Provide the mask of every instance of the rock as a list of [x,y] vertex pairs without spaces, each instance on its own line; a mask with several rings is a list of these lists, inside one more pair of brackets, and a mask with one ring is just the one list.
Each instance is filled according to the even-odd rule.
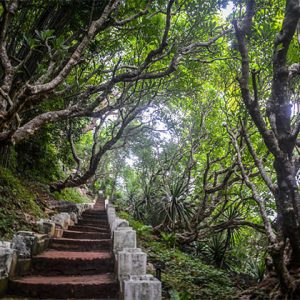
[[69,213],[71,220],[75,223],[77,223],[78,219],[77,214],[75,212],[71,212]]
[[18,254],[21,258],[30,258],[32,255],[36,246],[37,241],[37,237],[35,236],[33,232],[25,231],[19,231],[13,236],[12,243],[12,248],[16,250]]
[[0,251],[0,277],[7,276],[10,272],[11,267],[14,255],[15,255],[15,251],[13,249],[7,248],[2,248],[1,246]]
[[37,222],[38,233],[46,234],[50,236],[53,236],[55,232],[55,222],[46,219],[42,219]]
[[51,221],[55,222],[55,224],[60,225],[62,229],[66,229],[70,224],[71,219],[69,214],[67,213],[60,213],[51,217]]

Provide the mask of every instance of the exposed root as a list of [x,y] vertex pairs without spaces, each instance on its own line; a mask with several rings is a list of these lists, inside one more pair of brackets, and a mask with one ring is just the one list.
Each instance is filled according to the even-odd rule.
[[274,272],[267,277],[259,284],[244,291],[238,294],[234,299],[247,300],[300,300],[300,269],[290,271],[290,274],[292,274],[293,278],[292,286],[288,290],[284,291],[280,288],[280,283]]

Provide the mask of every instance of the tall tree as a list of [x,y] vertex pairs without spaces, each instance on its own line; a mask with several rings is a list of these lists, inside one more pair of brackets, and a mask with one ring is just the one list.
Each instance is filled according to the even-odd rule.
[[[174,73],[186,56],[192,56],[199,52],[208,52],[210,46],[217,42],[232,29],[210,27],[211,23],[206,23],[207,12],[217,10],[220,4],[212,2],[210,7],[203,6],[203,11],[199,11],[199,21],[190,12],[200,7],[196,0],[190,2],[170,0],[166,3],[159,1],[112,0],[102,1],[74,1],[52,1],[45,3],[37,0],[27,1],[11,0],[2,4],[0,47],[1,64],[0,109],[0,137],[1,145],[19,142],[29,137],[47,123],[65,119],[86,117],[99,120],[98,134],[102,125],[107,125],[105,119],[114,120],[114,125],[110,126],[110,139],[101,147],[96,136],[89,167],[71,176],[64,182],[52,186],[56,189],[83,184],[94,173],[103,153],[109,150],[123,135],[128,127],[145,107],[150,103],[149,99],[155,100],[155,96],[148,97],[162,82],[161,80]],[[186,26],[186,36],[181,30]],[[46,104],[55,103],[51,108]],[[78,10],[79,5],[85,9]],[[198,29],[198,34],[193,36]]]
[[[251,58],[249,54],[251,50],[251,32],[255,18],[256,9],[254,0],[248,0],[245,17],[241,22],[234,21],[234,25],[238,47],[242,59],[241,64],[241,74],[239,78],[239,82],[242,98],[246,108],[258,130],[267,148],[273,156],[273,164],[276,172],[277,182],[273,183],[254,151],[250,151],[265,182],[276,201],[277,219],[278,226],[276,230],[270,226],[270,222],[266,218],[264,222],[270,245],[269,251],[283,291],[295,295],[300,292],[292,273],[293,269],[298,268],[300,260],[300,196],[296,178],[299,167],[299,154],[297,150],[299,143],[300,120],[298,110],[296,118],[292,115],[293,103],[293,92],[290,85],[292,79],[299,75],[299,63],[293,62],[292,49],[296,39],[295,35],[300,16],[300,3],[296,0],[287,0],[281,29],[274,41],[272,63],[272,71],[271,92],[265,106],[265,101],[260,96],[257,84],[257,70],[251,69]],[[239,158],[240,167],[247,183],[261,204],[261,214],[267,215],[264,205],[264,201],[258,193],[243,171],[243,166]],[[239,154],[238,144],[235,148]],[[286,253],[290,253],[287,260]],[[248,139],[248,146],[251,146]]]

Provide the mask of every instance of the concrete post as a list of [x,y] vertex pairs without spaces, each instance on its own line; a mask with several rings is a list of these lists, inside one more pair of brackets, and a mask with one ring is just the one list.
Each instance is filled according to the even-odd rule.
[[121,227],[128,227],[129,225],[128,221],[123,219],[117,218],[115,218],[111,226],[111,231],[113,234],[115,230]]
[[116,255],[117,253],[117,252],[122,250],[125,248],[136,248],[136,232],[130,227],[118,227],[113,233],[113,250]]
[[105,209],[107,209],[109,205],[109,198],[106,198],[105,201]]
[[117,261],[118,269],[117,271],[121,289],[122,289],[123,280],[128,278],[130,274],[131,275],[145,275],[146,273],[147,257],[146,253],[142,252],[141,249],[137,248],[124,248],[123,250],[118,252],[117,257],[118,257]]
[[115,208],[111,207],[110,206],[107,210],[108,222],[111,229],[112,227],[112,225],[116,218],[117,218],[115,210]]
[[161,282],[157,279],[150,275],[131,275],[130,278],[123,281],[123,300],[162,300],[161,294],[162,294]]

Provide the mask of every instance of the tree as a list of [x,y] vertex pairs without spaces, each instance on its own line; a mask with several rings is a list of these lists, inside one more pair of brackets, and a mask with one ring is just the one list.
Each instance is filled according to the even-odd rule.
[[[100,121],[95,133],[103,132],[99,128],[104,125],[105,131],[110,130],[110,139],[100,146],[99,137],[95,134],[95,140],[89,167],[68,177],[65,181],[52,185],[53,189],[61,189],[65,187],[80,185],[93,175],[101,158],[106,151],[110,150],[127,131],[125,130],[152,101],[158,101],[157,96],[147,97],[155,89],[159,89],[163,79],[169,80],[168,76],[175,72],[179,64],[187,55],[191,56],[198,52],[207,51],[209,46],[215,44],[232,29],[222,28],[210,29],[216,34],[210,35],[205,30],[206,25],[190,17],[189,12],[197,7],[197,1],[188,3],[169,0],[166,4],[159,1],[150,2],[110,0],[104,1],[80,1],[74,5],[69,1],[51,1],[46,4],[42,1],[12,1],[2,3],[0,47],[2,77],[0,91],[0,140],[2,145],[18,143],[34,134],[47,123],[76,118],[95,118]],[[182,35],[183,24],[191,33],[201,28],[200,33],[196,37]],[[114,121],[114,126],[106,126],[109,118]],[[199,17],[205,19],[204,13],[210,10],[206,7]],[[211,11],[218,9],[218,4],[212,3]],[[85,9],[76,13],[78,5],[83,5]],[[55,103],[54,109],[47,107],[46,103]],[[207,41],[199,42],[199,36]]]
[[[300,196],[296,178],[299,167],[299,153],[297,153],[298,141],[300,127],[299,112],[296,120],[292,114],[293,94],[291,87],[291,80],[299,75],[299,64],[293,64],[293,58],[291,54],[295,37],[296,30],[300,15],[300,6],[299,1],[287,0],[281,29],[275,38],[273,50],[271,92],[267,101],[260,97],[257,85],[257,70],[251,70],[251,60],[249,56],[251,49],[250,43],[252,26],[255,19],[255,1],[249,0],[247,4],[246,13],[242,22],[234,21],[235,32],[237,41],[238,49],[242,59],[241,66],[241,74],[239,80],[242,99],[247,110],[258,130],[263,141],[273,157],[273,165],[276,172],[276,184],[269,178],[260,159],[253,150],[246,134],[245,138],[248,146],[262,178],[276,202],[277,222],[276,231],[270,224],[264,204],[264,199],[258,194],[256,189],[245,173],[239,148],[235,140],[233,140],[239,159],[240,168],[247,185],[251,188],[254,196],[260,205],[265,227],[269,241],[269,252],[272,258],[275,270],[280,280],[282,291],[291,295],[300,291],[292,274],[293,269],[299,267],[300,249],[300,231],[299,222]],[[286,256],[287,250],[289,254],[287,260]]]

